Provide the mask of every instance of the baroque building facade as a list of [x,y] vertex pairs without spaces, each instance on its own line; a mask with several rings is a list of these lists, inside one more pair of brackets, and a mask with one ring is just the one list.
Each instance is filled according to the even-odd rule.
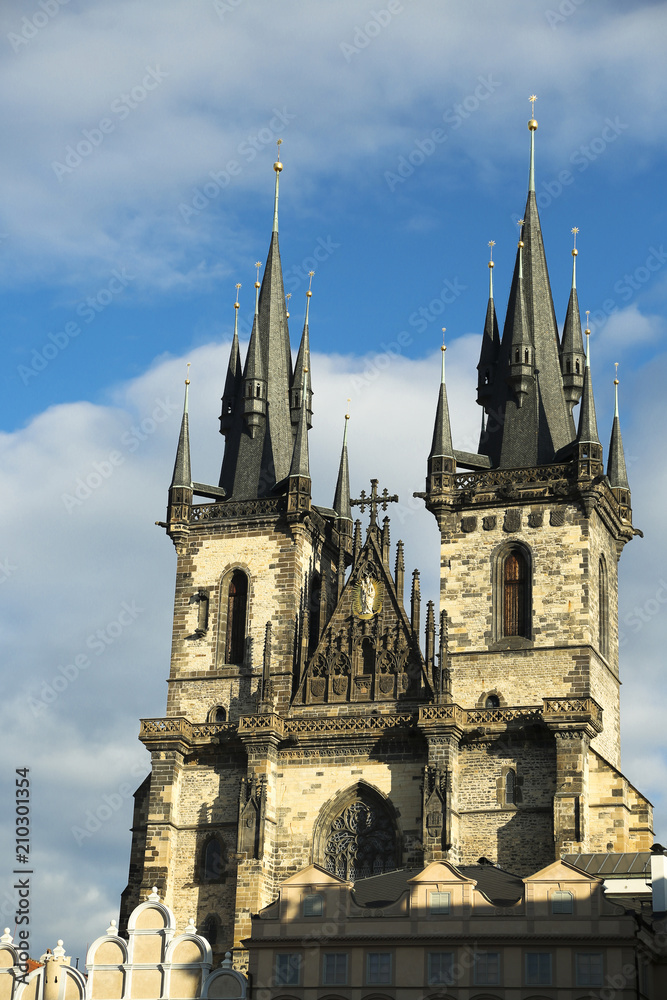
[[[391,552],[388,507],[395,499],[372,478],[369,491],[350,497],[346,425],[332,507],[313,503],[308,446],[312,412],[308,305],[296,361],[292,360],[278,239],[278,187],[282,164],[276,163],[273,231],[262,281],[256,282],[254,323],[243,365],[236,327],[222,397],[220,428],[226,442],[218,486],[193,482],[190,462],[187,394],[164,525],[177,553],[172,655],[165,717],[142,720],[140,738],[152,755],[152,772],[136,793],[129,881],[122,900],[121,932],[135,909],[155,890],[181,927],[192,917],[216,959],[231,950],[235,968],[246,969],[252,917],[277,900],[282,885],[312,864],[342,885],[399,869],[420,870],[433,862],[466,867],[483,858],[523,879],[568,855],[648,850],[652,842],[652,806],[620,771],[617,569],[623,546],[633,538],[631,499],[616,408],[606,466],[597,428],[589,351],[584,349],[574,270],[562,337],[558,332],[536,202],[533,163],[536,122],[532,118],[529,188],[502,338],[494,304],[492,274],[478,370],[477,400],[484,412],[478,452],[462,452],[452,446],[444,363],[422,500],[440,527],[440,607],[429,601],[422,616],[419,573],[406,584],[402,541]],[[352,517],[357,507],[370,518],[366,530]]]

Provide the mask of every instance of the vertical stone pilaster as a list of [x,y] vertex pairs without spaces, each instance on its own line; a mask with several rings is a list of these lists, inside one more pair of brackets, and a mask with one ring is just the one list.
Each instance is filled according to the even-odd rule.
[[274,893],[274,863],[276,822],[277,748],[283,736],[283,722],[278,716],[271,714],[241,717],[239,731],[248,756],[247,778],[244,787],[250,794],[245,796],[245,803],[241,802],[239,810],[238,863],[233,955],[236,968],[241,969],[247,962],[247,953],[240,942],[251,934],[251,916],[272,901]]
[[459,793],[459,745],[462,733],[457,705],[427,706],[420,710],[419,726],[426,738],[428,747],[428,762],[424,769],[423,788],[422,833],[425,864],[435,860],[449,860],[455,863],[459,860],[460,848]]
[[560,728],[554,732],[556,744],[556,791],[554,795],[554,836],[556,858],[568,853],[578,853],[586,850],[588,818],[588,758],[590,743],[590,736],[584,729]]

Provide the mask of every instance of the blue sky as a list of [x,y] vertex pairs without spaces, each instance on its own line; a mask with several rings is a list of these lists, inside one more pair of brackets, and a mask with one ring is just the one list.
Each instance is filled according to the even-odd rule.
[[[354,492],[375,475],[402,500],[392,519],[392,538],[406,540],[406,569],[421,566],[425,598],[437,596],[436,523],[410,496],[422,487],[437,392],[441,327],[448,327],[448,385],[456,445],[472,451],[479,425],[475,368],[486,307],[488,240],[494,240],[496,303],[503,316],[528,175],[530,93],[537,93],[536,184],[557,316],[562,325],[569,291],[573,225],[579,228],[578,286],[581,310],[591,309],[593,372],[600,434],[606,446],[611,425],[613,362],[620,364],[622,422],[637,524],[646,531],[622,555],[623,770],[656,802],[657,839],[667,837],[666,750],[661,714],[667,592],[662,501],[667,264],[664,186],[666,147],[664,44],[667,10],[663,4],[556,0],[454,3],[423,0],[370,4],[341,0],[193,0],[140,4],[115,0],[6,0],[0,12],[0,93],[4,131],[0,170],[0,292],[6,348],[1,380],[4,529],[0,546],[3,639],[5,800],[14,767],[31,766],[34,782],[35,849],[34,954],[62,938],[74,957],[115,917],[129,857],[130,788],[146,773],[146,755],[136,740],[139,717],[164,714],[174,567],[171,545],[152,523],[162,518],[176,440],[185,362],[191,361],[193,473],[198,481],[216,482],[222,453],[217,417],[233,317],[234,285],[241,281],[242,331],[251,313],[255,260],[265,260],[271,228],[275,139],[283,138],[280,207],[281,246],[295,347],[303,320],[307,270],[315,270],[310,318],[315,416],[311,439],[315,499],[330,503],[347,397],[351,397],[350,448]],[[11,873],[0,871],[0,907],[11,928]],[[92,473],[100,482],[76,503],[67,500]],[[68,682],[40,711],[56,676]],[[83,838],[87,816],[110,815]],[[2,857],[10,858],[9,828],[1,826]]]

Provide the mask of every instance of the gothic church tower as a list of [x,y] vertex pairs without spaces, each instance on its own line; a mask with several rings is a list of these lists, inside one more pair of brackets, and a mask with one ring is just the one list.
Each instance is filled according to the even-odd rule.
[[[136,794],[129,882],[123,895],[121,925],[154,884],[182,927],[192,916],[218,956],[232,948],[236,967],[244,968],[251,916],[274,900],[283,881],[312,862],[348,880],[401,867],[419,868],[432,860],[473,863],[481,856],[525,876],[568,851],[645,849],[651,842],[651,806],[620,773],[617,581],[617,559],[634,530],[617,412],[606,476],[597,434],[589,355],[584,355],[574,274],[563,338],[558,337],[535,198],[531,120],[531,180],[503,337],[499,337],[492,286],[482,344],[478,396],[486,417],[478,455],[453,449],[443,365],[424,499],[441,530],[441,607],[427,603],[423,641],[419,573],[415,569],[407,600],[403,543],[398,541],[392,560],[388,505],[398,499],[372,479],[370,491],[351,499],[347,455],[347,417],[332,507],[313,504],[307,437],[313,418],[309,338],[309,291],[299,354],[292,360],[278,239],[278,188],[282,164],[276,163],[273,231],[262,281],[256,283],[254,324],[243,365],[236,326],[223,390],[220,428],[226,444],[218,487],[193,482],[190,462],[187,391],[165,526],[177,554],[173,641],[166,716],[142,721],[140,738],[152,755],[152,772]],[[370,514],[365,533],[352,511]],[[571,412],[581,398],[577,428]]]

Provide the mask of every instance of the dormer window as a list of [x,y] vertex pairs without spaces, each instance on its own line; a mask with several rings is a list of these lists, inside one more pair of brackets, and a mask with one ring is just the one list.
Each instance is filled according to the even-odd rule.
[[573,914],[573,896],[571,892],[563,890],[555,890],[551,896],[551,906],[552,914]]
[[429,913],[432,915],[448,915],[450,912],[450,892],[432,891],[429,894]]
[[303,917],[319,917],[323,916],[324,908],[324,897],[320,894],[308,894],[303,901]]

